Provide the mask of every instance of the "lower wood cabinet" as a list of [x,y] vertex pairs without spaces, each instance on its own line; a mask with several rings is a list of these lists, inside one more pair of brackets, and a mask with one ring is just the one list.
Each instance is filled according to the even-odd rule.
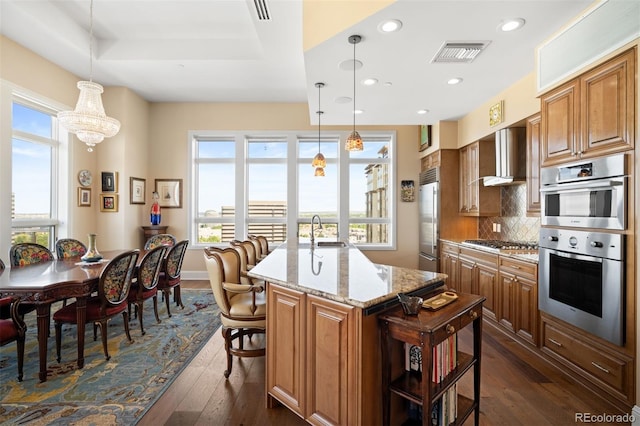
[[633,386],[634,374],[633,358],[602,344],[585,333],[575,329],[556,319],[542,314],[542,351],[576,374],[589,384],[601,395],[618,405],[623,402],[621,409],[634,404]]
[[459,283],[459,249],[458,245],[442,241],[444,242],[440,242],[440,251],[441,255],[440,260],[440,272],[448,276],[446,282],[447,288],[458,292],[462,292]]
[[381,420],[381,402],[380,351],[377,327],[377,315],[364,316],[361,309],[269,283],[267,287],[267,353],[266,366],[267,406],[272,407],[281,403],[311,424],[324,425],[356,425],[379,424]]
[[501,256],[499,262],[498,292],[500,296],[500,307],[498,311],[497,319],[500,325],[517,334],[530,344],[538,346],[538,324],[539,320],[538,307],[537,278],[537,265]]
[[460,247],[459,262],[459,274],[458,278],[459,282],[460,292],[466,293],[477,294],[485,297],[483,308],[485,317],[496,320],[497,300],[498,255],[465,247]]

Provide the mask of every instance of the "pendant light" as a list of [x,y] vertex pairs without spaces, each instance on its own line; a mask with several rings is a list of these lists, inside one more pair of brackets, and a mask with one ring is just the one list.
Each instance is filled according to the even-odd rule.
[[363,151],[363,144],[362,139],[358,133],[355,128],[356,102],[356,60],[355,47],[361,40],[361,35],[353,35],[348,38],[349,43],[353,44],[353,113],[353,130],[347,139],[345,146],[346,151]]
[[101,95],[104,91],[101,85],[92,81],[93,33],[93,0],[90,1],[90,26],[89,49],[89,58],[90,76],[89,81],[79,81],[77,84],[80,94],[74,111],[65,111],[59,112],[57,116],[61,126],[78,137],[79,140],[86,143],[89,152],[92,152],[95,145],[103,141],[104,137],[111,137],[116,135],[120,128],[120,122],[116,119],[106,116],[102,102]]
[[320,177],[325,176],[324,169],[326,166],[326,160],[320,149],[321,143],[321,116],[324,112],[320,110],[320,91],[323,86],[324,88],[324,83],[320,82],[316,82],[314,86],[318,88],[318,112],[317,110],[318,118],[318,152],[313,159],[312,165],[315,169],[314,176]]

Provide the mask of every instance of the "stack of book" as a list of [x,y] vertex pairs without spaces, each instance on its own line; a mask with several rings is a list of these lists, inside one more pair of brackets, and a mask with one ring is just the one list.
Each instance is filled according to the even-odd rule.
[[[434,383],[441,383],[457,366],[457,335],[453,334],[445,340],[433,348],[432,359],[433,360],[431,377]],[[433,406],[431,412],[432,425],[436,426],[447,426],[455,421],[457,413],[457,387],[454,383]],[[411,373],[421,377],[422,371],[422,355],[421,348],[415,345],[405,344],[405,369]],[[410,420],[421,421],[422,415],[422,407],[410,402],[408,415]]]

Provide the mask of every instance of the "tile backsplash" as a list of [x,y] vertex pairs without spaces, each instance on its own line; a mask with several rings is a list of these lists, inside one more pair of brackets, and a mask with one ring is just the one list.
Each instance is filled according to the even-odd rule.
[[[479,238],[486,239],[493,239],[513,241],[530,241],[537,242],[540,226],[540,217],[526,217],[526,185],[517,185],[505,186],[501,188],[501,217],[483,217],[479,218],[478,227],[478,232]],[[493,232],[493,223],[500,224],[501,232]]]

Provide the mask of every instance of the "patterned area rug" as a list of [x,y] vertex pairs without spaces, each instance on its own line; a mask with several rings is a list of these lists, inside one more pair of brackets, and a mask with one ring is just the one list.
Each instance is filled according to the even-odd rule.
[[219,310],[210,291],[182,289],[184,311],[172,304],[172,318],[168,317],[159,296],[159,313],[162,323],[156,324],[151,301],[146,301],[144,321],[146,334],[142,337],[137,319],[131,319],[130,328],[134,343],[129,343],[125,335],[121,314],[109,322],[109,361],[105,360],[99,333],[97,341],[93,341],[93,327],[87,324],[85,340],[85,367],[78,370],[76,363],[76,326],[63,326],[61,364],[56,363],[55,346],[55,333],[52,322],[48,346],[48,377],[46,383],[39,383],[38,376],[37,334],[35,324],[35,313],[26,314],[28,324],[23,382],[17,382],[16,348],[14,343],[0,348],[0,425],[63,425],[131,425],[136,424],[216,331],[220,327]]

